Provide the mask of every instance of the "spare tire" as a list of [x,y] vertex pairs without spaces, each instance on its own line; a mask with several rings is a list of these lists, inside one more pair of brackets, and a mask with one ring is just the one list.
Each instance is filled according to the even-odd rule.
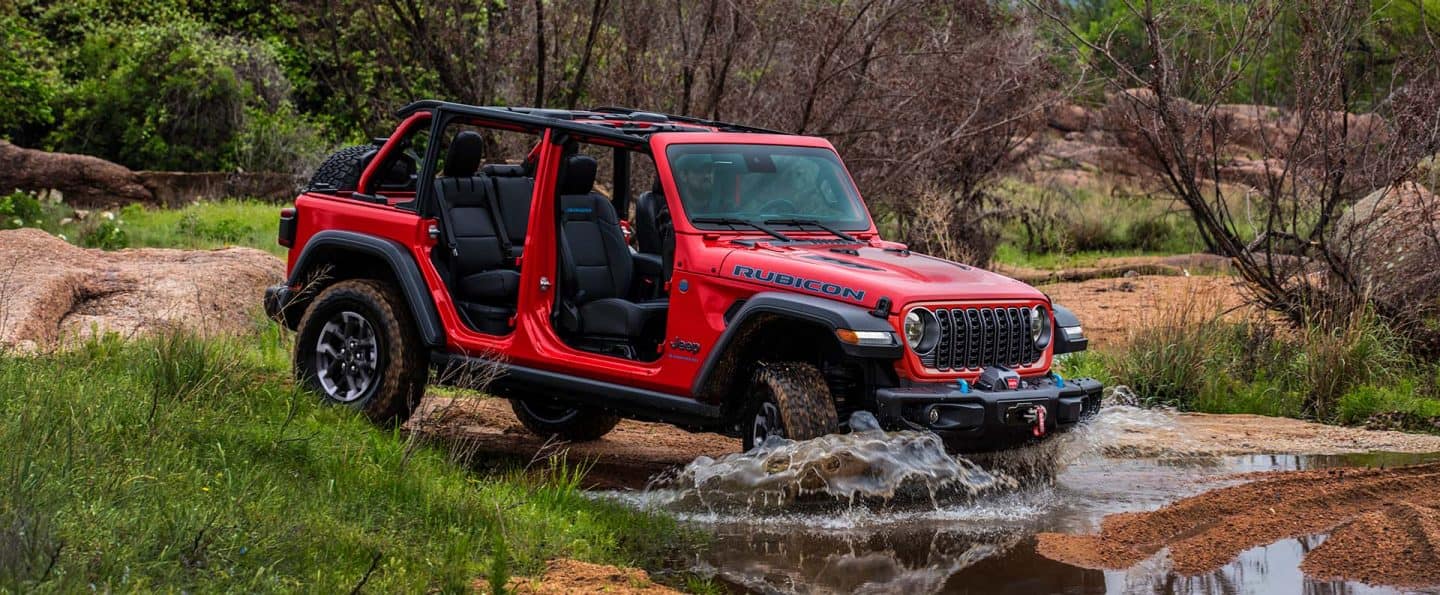
[[377,150],[374,145],[363,145],[344,148],[328,157],[317,169],[307,185],[306,190],[333,191],[352,191],[357,188],[361,174],[366,164]]

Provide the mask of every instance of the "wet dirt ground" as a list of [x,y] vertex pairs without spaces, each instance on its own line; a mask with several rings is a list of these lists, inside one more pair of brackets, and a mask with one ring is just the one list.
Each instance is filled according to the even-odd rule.
[[[1327,522],[1232,543],[1215,564],[1193,566],[1166,548],[1188,532],[1148,542],[1140,557],[1106,565],[1038,551],[1039,535],[1102,536],[1107,516],[1119,513],[1151,513],[1191,497],[1205,498],[1285,472],[1354,467],[1391,468],[1440,461],[1440,441],[1440,437],[1344,428],[1254,416],[1195,415],[1112,407],[1085,429],[1065,436],[1050,454],[1064,459],[1062,469],[1052,480],[1029,477],[987,483],[968,476],[959,489],[941,490],[933,502],[920,490],[890,502],[825,494],[791,498],[781,505],[719,497],[677,497],[677,490],[753,490],[757,484],[734,481],[736,470],[798,468],[805,448],[775,451],[756,464],[737,464],[738,442],[712,434],[692,434],[663,425],[626,421],[602,441],[569,445],[547,443],[523,431],[502,400],[431,399],[429,428],[478,441],[482,450],[523,459],[564,451],[571,461],[594,462],[589,480],[597,496],[672,514],[714,537],[709,545],[675,567],[712,576],[735,591],[786,593],[870,592],[875,593],[1130,593],[1373,593],[1440,592],[1440,569],[1422,566],[1397,580],[1390,568],[1345,568],[1352,580],[1334,577],[1334,561],[1354,559],[1353,549],[1374,546],[1401,557],[1438,545],[1434,542],[1368,539],[1366,534],[1433,520],[1430,507],[1412,510],[1374,485],[1332,485],[1298,479],[1290,490],[1257,493],[1253,510],[1300,514],[1323,507],[1334,490],[1351,489],[1402,508],[1380,504],[1349,509]],[[877,461],[874,452],[914,447],[882,436],[886,447],[804,462],[808,469],[849,469],[829,462]],[[646,484],[656,473],[688,464],[680,482]],[[1244,515],[1220,523],[1249,531]],[[1235,537],[1222,526],[1215,535]]]

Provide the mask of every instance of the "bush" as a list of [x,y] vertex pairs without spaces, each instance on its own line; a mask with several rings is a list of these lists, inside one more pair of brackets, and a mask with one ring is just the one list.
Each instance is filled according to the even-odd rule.
[[309,119],[296,117],[287,100],[291,87],[278,66],[275,54],[267,46],[215,35],[198,23],[180,18],[159,24],[105,27],[87,36],[76,53],[77,82],[59,99],[64,108],[60,126],[50,136],[50,144],[60,149],[97,155],[136,169],[216,170],[243,169],[292,171],[295,155],[316,153],[323,144]]
[[1191,302],[1163,309],[1157,319],[1134,334],[1130,343],[1119,351],[1100,355],[1114,382],[1129,385],[1145,404],[1218,413],[1246,413],[1307,418],[1326,422],[1359,423],[1378,413],[1395,411],[1419,414],[1440,410],[1440,399],[1415,390],[1419,380],[1432,375],[1407,354],[1404,341],[1372,314],[1297,329],[1281,328],[1267,320],[1227,320],[1216,306]]
[[52,103],[60,83],[59,76],[52,63],[52,49],[40,33],[30,28],[25,20],[16,16],[4,14],[4,8],[0,6],[0,107],[0,138],[10,138],[22,145],[32,144],[42,135],[40,131],[54,123]]
[[129,238],[123,226],[124,221],[112,213],[107,212],[98,217],[94,222],[83,229],[81,236],[81,245],[92,248],[99,248],[105,250],[119,250],[129,246]]
[[38,198],[33,193],[22,191],[15,191],[8,195],[0,196],[0,229],[15,229],[23,227],[34,227],[40,224],[44,215],[43,208]]
[[1170,246],[1176,233],[1175,226],[1165,218],[1157,217],[1153,218],[1140,219],[1131,223],[1128,229],[1126,242],[1129,246],[1140,250],[1151,251],[1158,251],[1163,250]]

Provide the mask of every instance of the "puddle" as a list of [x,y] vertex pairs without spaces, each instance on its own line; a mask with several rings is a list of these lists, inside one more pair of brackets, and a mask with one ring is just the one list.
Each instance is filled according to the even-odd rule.
[[1124,571],[1080,569],[1036,554],[1033,535],[1040,532],[1094,533],[1102,517],[1117,512],[1152,510],[1179,499],[1236,482],[1236,473],[1349,466],[1398,466],[1440,460],[1440,454],[1272,455],[1130,459],[1104,457],[1105,443],[1111,434],[1166,427],[1168,414],[1129,408],[1109,408],[1090,426],[1048,443],[1056,465],[1043,476],[1018,479],[999,471],[990,473],[967,460],[935,456],[925,434],[868,432],[801,443],[775,442],[749,454],[699,460],[644,491],[602,493],[637,507],[663,510],[714,535],[713,543],[689,562],[690,569],[742,590],[769,593],[1399,593],[1358,583],[1311,580],[1299,571],[1300,562],[1325,536],[1288,539],[1243,552],[1235,561],[1211,573],[1188,577],[1171,573],[1164,553]]

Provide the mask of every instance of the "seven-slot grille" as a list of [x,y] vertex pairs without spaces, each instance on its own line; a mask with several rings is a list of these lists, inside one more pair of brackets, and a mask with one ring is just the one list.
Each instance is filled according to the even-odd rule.
[[977,370],[990,365],[1004,365],[1011,368],[1020,368],[1034,364],[1042,355],[1044,349],[1036,348],[1030,338],[1030,321],[1035,312],[1026,307],[971,308],[931,308],[938,321],[940,338],[933,350],[919,357],[925,367],[942,371]]

